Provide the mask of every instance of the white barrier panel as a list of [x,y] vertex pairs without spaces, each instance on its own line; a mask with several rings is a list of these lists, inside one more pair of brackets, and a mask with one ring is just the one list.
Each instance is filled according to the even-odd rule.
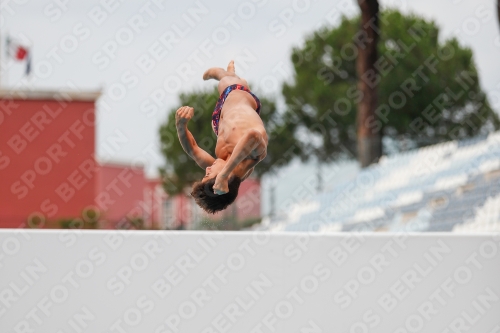
[[247,332],[257,333],[280,332],[318,333],[323,332],[355,333],[370,332],[397,333],[415,332],[438,333],[472,332],[477,333],[500,333],[500,235],[398,234],[308,234],[292,233],[198,232],[34,231],[0,230],[0,332],[99,333],[109,332],[182,333]]

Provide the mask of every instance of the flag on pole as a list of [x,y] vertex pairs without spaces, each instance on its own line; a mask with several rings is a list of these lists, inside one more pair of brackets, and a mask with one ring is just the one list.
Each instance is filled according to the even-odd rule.
[[27,47],[24,46],[8,37],[7,36],[6,42],[6,46],[7,58],[13,59],[17,61],[26,61],[26,69],[25,73],[27,76],[30,75],[31,69],[31,50]]

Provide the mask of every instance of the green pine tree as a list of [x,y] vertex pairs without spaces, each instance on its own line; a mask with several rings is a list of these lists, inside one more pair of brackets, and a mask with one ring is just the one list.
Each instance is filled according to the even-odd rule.
[[377,89],[377,104],[373,117],[367,119],[368,128],[394,140],[410,140],[415,147],[484,134],[500,128],[499,117],[491,108],[480,84],[471,49],[462,45],[454,38],[444,39],[439,37],[439,28],[434,22],[415,15],[406,15],[394,10],[388,10],[381,13],[379,23],[378,57],[375,63],[376,72],[367,71],[360,79],[355,68],[359,48],[367,47],[360,32],[360,17],[343,18],[337,27],[322,27],[304,40],[303,46],[294,48],[291,57],[295,71],[293,83],[284,83],[282,90],[287,107],[284,117],[294,124],[296,137],[301,138],[299,142],[303,159],[315,156],[322,161],[329,161],[343,156],[352,157],[357,156],[357,106],[363,96],[359,89],[358,78]]

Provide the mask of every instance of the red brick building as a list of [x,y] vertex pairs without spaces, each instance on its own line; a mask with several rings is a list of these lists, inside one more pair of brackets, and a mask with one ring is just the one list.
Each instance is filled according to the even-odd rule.
[[100,92],[81,93],[16,91],[12,92],[0,91],[0,227],[22,227],[30,214],[37,214],[50,218],[56,218],[78,216],[85,207],[93,203],[97,187],[95,153],[95,101],[99,96]]
[[[101,227],[112,228],[132,217],[144,218],[144,213],[150,210],[144,203],[144,194],[148,181],[145,177],[143,168],[112,164],[98,164],[95,155],[95,124],[96,120],[95,103],[101,92],[91,92],[85,93],[50,91],[18,91],[14,92],[0,91],[0,227],[25,227],[30,217],[37,217],[46,222],[64,219],[81,219],[83,210],[91,208],[101,212]],[[152,215],[147,221],[149,227],[156,227],[158,217],[161,212],[156,204],[156,215]],[[149,202],[153,202],[150,195]]]

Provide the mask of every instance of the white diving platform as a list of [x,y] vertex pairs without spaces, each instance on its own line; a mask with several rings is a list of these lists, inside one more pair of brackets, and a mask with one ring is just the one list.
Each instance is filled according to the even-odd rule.
[[461,235],[444,233],[406,234],[338,233],[327,234],[250,232],[90,231],[0,229],[0,333],[46,332],[51,333],[115,333],[133,332],[156,333],[223,333],[227,332],[270,333],[278,332],[289,333],[374,333],[452,333],[461,332],[500,333],[500,234]]

